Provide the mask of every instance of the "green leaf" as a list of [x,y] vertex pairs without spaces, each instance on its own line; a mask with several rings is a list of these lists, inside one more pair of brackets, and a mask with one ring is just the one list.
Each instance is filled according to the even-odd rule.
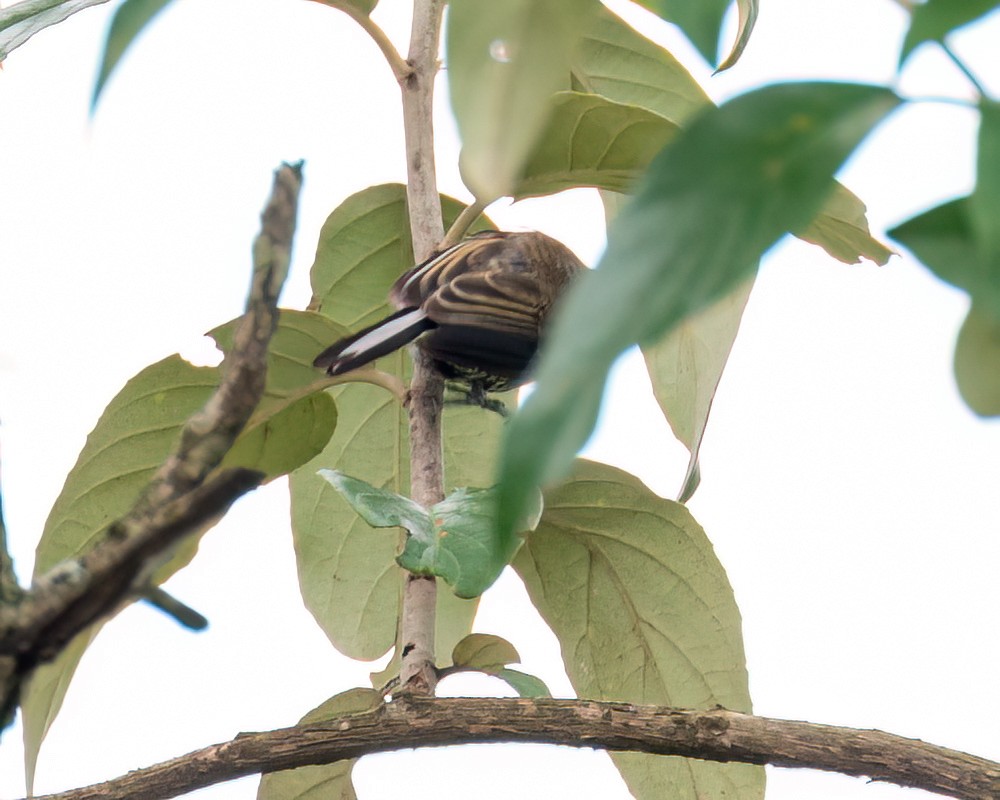
[[[355,383],[331,389],[338,408],[338,427],[322,454],[290,476],[292,525],[301,591],[305,604],[336,648],[350,658],[373,659],[383,655],[395,642],[402,571],[394,561],[402,542],[398,531],[372,529],[318,473],[321,468],[335,468],[379,488],[402,494],[409,483],[408,422],[406,412],[389,393],[373,385]],[[392,313],[386,298],[390,286],[401,273],[413,265],[404,186],[395,184],[368,188],[352,196],[331,213],[323,227],[312,271],[313,307],[345,329],[356,330]],[[450,485],[490,484],[502,423],[499,417],[476,408],[448,406],[444,413],[445,476]],[[438,592],[437,645],[445,653],[470,630],[477,603],[457,599],[448,592]],[[379,360],[379,367],[405,379],[409,359],[401,352]],[[446,226],[456,218],[465,205],[443,195],[441,201]],[[394,662],[373,679],[384,683],[394,670]],[[309,360],[338,337],[319,343]],[[472,230],[492,225],[482,216]]]
[[911,53],[921,44],[928,41],[942,41],[949,33],[974,21],[1000,6],[999,0],[962,0],[958,3],[954,0],[928,0],[913,6],[910,24],[902,46],[899,62],[900,68]]
[[[358,759],[353,759],[329,764],[303,767],[262,775],[258,788],[257,800],[357,800],[350,774]],[[334,696],[305,715],[298,724],[306,724],[331,721],[354,714],[375,710],[383,701],[379,693],[369,689],[355,688]]]
[[[400,565],[411,572],[434,575],[445,580],[459,597],[468,598],[477,597],[493,584],[521,544],[519,536],[501,536],[496,527],[496,489],[474,489],[458,488],[430,509],[433,531],[431,539],[415,535],[408,538],[403,551],[397,560]],[[533,529],[541,513],[541,496],[539,493],[523,521],[517,527],[518,531]]]
[[589,18],[572,61],[572,88],[600,95],[617,103],[645,108],[677,126],[681,125],[711,103],[706,93],[685,68],[668,51],[641,35],[616,15],[602,7],[598,13]]
[[964,400],[975,413],[984,417],[1000,417],[1000,318],[991,314],[983,312],[973,304],[959,332],[954,357],[954,367],[957,385]]
[[478,200],[490,201],[513,192],[515,181],[540,136],[550,112],[548,97],[567,86],[571,58],[585,24],[600,6],[593,0],[495,0],[487,4],[477,0],[454,0],[449,5],[445,33],[450,99],[463,144],[461,160],[463,179]]
[[488,673],[508,683],[522,698],[547,698],[552,697],[551,693],[546,684],[539,678],[533,675],[509,668],[502,668]]
[[515,647],[507,640],[495,635],[478,633],[471,633],[456,644],[452,652],[452,661],[456,666],[482,670],[493,667],[502,667],[508,664],[520,662],[520,657]]
[[699,476],[698,455],[715,393],[737,334],[744,309],[754,282],[752,278],[742,283],[732,292],[710,306],[688,317],[658,342],[642,349],[656,399],[675,435],[689,450],[690,458],[687,471],[679,496],[679,502],[687,502],[697,488]]
[[627,191],[656,154],[676,134],[677,126],[647,110],[614,102],[596,95],[561,91],[552,98],[553,113],[536,148],[529,158],[513,192],[516,199],[554,193],[565,189],[587,186],[622,192]]
[[432,539],[434,534],[429,512],[411,499],[390,491],[376,488],[365,482],[332,469],[322,469],[318,473],[340,492],[367,523],[374,527],[403,527],[413,536],[427,540]]
[[866,216],[866,206],[860,199],[841,184],[836,183],[818,215],[802,230],[795,233],[799,238],[823,248],[828,254],[844,263],[853,264],[867,258],[879,265],[885,265],[893,253],[891,249],[871,236]]
[[34,777],[41,746],[51,725],[59,713],[75,671],[86,650],[105,624],[101,621],[81,632],[51,661],[36,668],[22,689],[20,707],[23,731],[25,781],[28,797],[33,796]]
[[701,0],[693,3],[688,0],[638,0],[640,4],[657,14],[663,19],[676,25],[680,28],[709,64],[716,65],[721,26],[723,18],[731,0]]
[[736,0],[738,11],[738,18],[737,35],[731,51],[717,68],[716,73],[729,69],[738,61],[748,43],[757,19],[759,8],[758,0]]
[[313,0],[316,2],[336,8],[344,9],[345,8],[351,8],[369,16],[376,6],[379,0]]
[[692,314],[730,292],[751,273],[758,259],[787,231],[805,227],[832,190],[834,172],[872,127],[900,102],[892,92],[879,87],[830,83],[777,84],[743,95],[698,117],[656,158],[636,196],[615,221],[599,268],[583,276],[571,289],[550,328],[537,373],[537,387],[507,426],[501,470],[499,524],[504,534],[513,530],[535,488],[563,473],[594,428],[608,369],[620,352],[633,343],[650,344]]
[[[315,390],[314,384],[322,378],[321,372],[312,366],[312,362],[316,355],[334,341],[349,335],[348,328],[317,312],[281,309],[279,323],[269,344],[264,409],[273,403],[281,404]],[[236,318],[212,330],[208,334],[223,352],[228,354],[232,347],[233,336],[241,318]]]
[[974,237],[980,252],[989,261],[1000,262],[1000,180],[1000,103],[983,98],[980,104],[981,119],[978,138],[978,157],[976,186],[969,199],[968,212]]
[[332,397],[322,392],[315,392],[304,397],[291,400],[276,406],[269,406],[267,414],[248,424],[221,463],[219,468],[244,467],[262,472],[271,480],[289,473],[322,452],[336,427],[337,411]]
[[[580,461],[568,482],[546,493],[546,508],[538,528],[528,535],[513,564],[526,586],[531,600],[559,640],[567,673],[579,697],[690,708],[724,707],[746,712],[751,710],[740,617],[732,589],[706,535],[684,506],[655,496],[635,477],[606,465]],[[759,798],[763,792],[763,768],[695,762],[679,758],[636,755],[613,758],[636,797],[702,797]]]
[[172,0],[122,0],[112,18],[106,37],[100,65],[91,100],[91,113],[95,109],[104,86],[126,51],[145,28]]
[[1000,318],[1000,257],[988,259],[975,241],[970,218],[971,198],[959,198],[942,204],[907,221],[889,231],[889,235],[902,243],[916,255],[918,259],[941,279],[967,291],[981,312]]

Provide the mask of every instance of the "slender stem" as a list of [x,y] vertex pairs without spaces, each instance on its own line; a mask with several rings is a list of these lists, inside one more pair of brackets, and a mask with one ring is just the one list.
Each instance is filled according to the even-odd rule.
[[954,51],[947,42],[942,40],[939,44],[944,52],[970,82],[979,95],[983,98],[989,97],[988,93],[983,85],[976,76],[960,57]]
[[479,200],[476,200],[464,208],[449,229],[440,245],[442,250],[447,248],[455,244],[462,239],[469,228],[481,215],[485,209],[487,204]]
[[[443,237],[442,215],[435,173],[432,105],[434,82],[438,69],[438,52],[443,0],[414,0],[410,47],[407,61],[412,71],[401,80],[407,171],[407,199],[414,254],[418,262],[428,258]],[[443,400],[443,380],[428,356],[417,347],[412,347],[414,370],[410,388],[409,411],[411,458],[411,497],[427,508],[443,499],[443,457],[441,419]],[[433,694],[437,680],[434,662],[436,593],[436,582],[433,577],[407,573],[404,579],[400,619],[401,693]]]
[[349,16],[361,26],[379,48],[383,54],[397,80],[401,81],[408,77],[413,70],[409,64],[404,60],[381,28],[371,19],[370,15],[365,13],[350,3],[330,2],[331,5]]

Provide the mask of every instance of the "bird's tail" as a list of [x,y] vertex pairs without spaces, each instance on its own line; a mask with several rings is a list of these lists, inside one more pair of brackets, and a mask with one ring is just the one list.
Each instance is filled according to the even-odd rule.
[[325,369],[329,375],[338,375],[358,368],[396,350],[414,340],[422,333],[437,326],[426,315],[422,309],[412,307],[403,309],[373,325],[333,344],[315,358],[313,365]]

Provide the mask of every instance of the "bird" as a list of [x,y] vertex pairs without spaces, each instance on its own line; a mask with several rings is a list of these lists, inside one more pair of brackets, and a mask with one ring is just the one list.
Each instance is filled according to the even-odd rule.
[[486,393],[510,390],[526,382],[553,306],[575,278],[587,268],[566,245],[540,232],[510,232],[491,230],[479,232],[436,254],[401,275],[389,291],[389,300],[399,310],[382,320],[329,346],[315,358],[313,365],[334,376],[355,370],[416,340],[431,357],[442,376],[462,389],[470,402],[487,407]]

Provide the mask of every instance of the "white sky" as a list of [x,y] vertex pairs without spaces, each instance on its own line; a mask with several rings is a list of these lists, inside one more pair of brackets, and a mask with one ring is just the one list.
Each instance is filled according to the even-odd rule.
[[[274,167],[282,160],[307,159],[294,269],[282,303],[300,309],[309,300],[308,272],[322,220],[344,197],[366,186],[404,178],[396,87],[373,46],[346,17],[312,2],[185,1],[172,6],[134,48],[108,87],[94,121],[86,113],[109,6],[91,9],[36,37],[9,57],[0,75],[0,430],[8,533],[24,578],[50,505],[105,403],[141,368],[177,350],[204,357],[201,333],[239,313],[249,275],[249,250]],[[997,473],[1000,427],[977,420],[960,403],[951,378],[951,349],[968,301],[904,256],[883,267],[841,265],[807,244],[785,242],[766,261],[716,401],[703,452],[703,484],[690,506],[716,546],[742,607],[755,708],[759,714],[882,729],[1000,759],[1000,745],[989,721],[1000,714],[995,610],[1000,600]],[[110,624],[87,655],[43,751],[36,788],[45,793],[99,781],[246,731],[285,726],[335,692],[365,683],[371,665],[350,663],[334,652],[298,599],[283,484],[247,497],[203,542],[201,555],[168,588],[211,618],[210,631],[194,636],[140,604]],[[718,98],[779,78],[822,77],[891,82],[904,16],[891,0],[767,0],[746,56],[734,72],[715,78],[664,24],[655,29]],[[366,758],[354,773],[361,797],[412,796],[501,798],[625,798],[628,792],[602,755],[551,748],[479,748]],[[877,131],[840,177],[865,200],[876,232],[972,187],[975,114],[954,105],[908,106]],[[590,455],[633,471],[664,497],[676,494],[687,457],[660,419],[635,357],[625,357]],[[570,693],[553,639],[536,619],[515,579],[507,575],[486,597],[476,629],[505,635],[558,695]],[[600,205],[588,191],[490,210],[500,225],[549,231],[593,263],[603,244]],[[923,795],[838,776],[770,770],[769,800],[805,797],[876,800]],[[969,96],[965,83],[944,59],[925,47],[907,68],[902,89],[913,95]],[[995,19],[956,38],[956,47],[998,92],[995,44],[1000,25]],[[463,198],[445,92],[438,93],[441,190]],[[0,749],[0,797],[22,793],[18,730],[8,732]],[[406,3],[385,0],[374,16],[404,45]],[[199,798],[253,798],[254,778],[205,790]],[[443,686],[454,693],[503,691],[499,683],[453,681]]]

